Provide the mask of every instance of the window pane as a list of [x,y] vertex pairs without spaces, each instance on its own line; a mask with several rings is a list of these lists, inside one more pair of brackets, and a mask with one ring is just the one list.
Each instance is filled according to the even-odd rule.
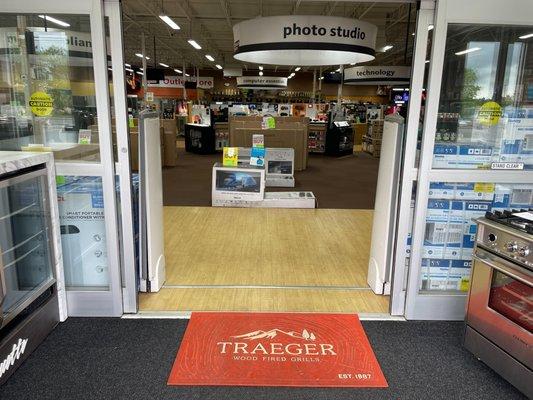
[[65,176],[57,176],[57,188],[65,280],[67,290],[108,290],[109,281],[104,214],[104,206],[102,182],[101,177]]
[[477,229],[475,219],[484,216],[485,212],[515,208],[528,208],[533,207],[533,185],[516,185],[485,183],[454,183],[432,182],[430,185],[422,256],[421,281],[420,290],[425,291],[467,291],[469,287],[469,282],[475,236]]
[[65,160],[97,162],[100,160],[92,53],[89,15],[58,15],[50,16],[1,14],[0,19],[0,46],[6,51],[0,52],[0,150],[52,150],[56,159]]
[[450,24],[448,28],[439,110],[435,138],[433,168],[442,169],[479,169],[502,168],[491,163],[518,163],[518,165],[506,167],[533,169],[533,37],[527,37],[532,31],[532,27],[517,27]]

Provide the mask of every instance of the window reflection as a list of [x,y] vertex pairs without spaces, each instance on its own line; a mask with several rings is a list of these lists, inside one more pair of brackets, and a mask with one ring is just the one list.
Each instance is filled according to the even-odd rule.
[[96,104],[89,15],[71,15],[51,16],[2,14],[0,18],[0,150],[53,151],[56,159],[65,160],[97,162],[100,160]]
[[438,119],[436,128],[433,167],[445,169],[501,169],[533,169],[533,36],[529,37],[530,27],[516,27],[451,24],[448,29]]

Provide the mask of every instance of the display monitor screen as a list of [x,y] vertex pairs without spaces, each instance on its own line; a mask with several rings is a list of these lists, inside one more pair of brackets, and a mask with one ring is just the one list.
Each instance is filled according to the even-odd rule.
[[216,189],[225,191],[242,192],[260,193],[261,185],[261,173],[253,171],[247,172],[240,172],[228,170],[216,170]]
[[292,174],[292,162],[290,161],[270,161],[269,160],[267,169],[269,174],[288,174],[288,175]]

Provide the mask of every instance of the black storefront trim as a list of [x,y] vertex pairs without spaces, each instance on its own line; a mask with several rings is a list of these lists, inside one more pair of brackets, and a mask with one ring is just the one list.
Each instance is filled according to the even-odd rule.
[[299,49],[304,50],[330,50],[348,52],[355,52],[375,56],[375,50],[369,47],[357,45],[343,44],[336,43],[314,42],[273,42],[269,43],[262,43],[238,46],[234,54],[238,54],[257,51],[275,50]]

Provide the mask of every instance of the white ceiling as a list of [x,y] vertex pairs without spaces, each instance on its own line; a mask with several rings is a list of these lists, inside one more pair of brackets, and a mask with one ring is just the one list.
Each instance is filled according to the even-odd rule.
[[[378,25],[377,51],[383,46],[391,44],[395,47],[385,53],[379,53],[371,65],[404,65],[406,33],[408,37],[407,63],[409,62],[414,37],[410,34],[415,30],[416,5],[407,1],[397,1],[389,3],[375,2],[288,0],[123,0],[123,16],[125,52],[126,62],[140,67],[142,60],[134,55],[141,52],[141,32],[145,33],[146,53],[151,59],[147,62],[149,66],[162,62],[180,70],[184,62],[190,67],[213,68],[216,63],[226,66],[241,66],[247,69],[257,70],[256,65],[240,63],[233,58],[233,37],[232,26],[240,21],[261,16],[296,14],[305,15],[330,15],[357,18]],[[159,18],[160,13],[168,15],[180,26],[180,30],[174,31]],[[193,38],[202,46],[202,50],[196,50],[187,43],[189,36]],[[205,58],[205,54],[211,54],[217,62],[210,62]],[[410,23],[408,29],[409,4],[411,4]],[[286,70],[287,66],[273,69]]]

